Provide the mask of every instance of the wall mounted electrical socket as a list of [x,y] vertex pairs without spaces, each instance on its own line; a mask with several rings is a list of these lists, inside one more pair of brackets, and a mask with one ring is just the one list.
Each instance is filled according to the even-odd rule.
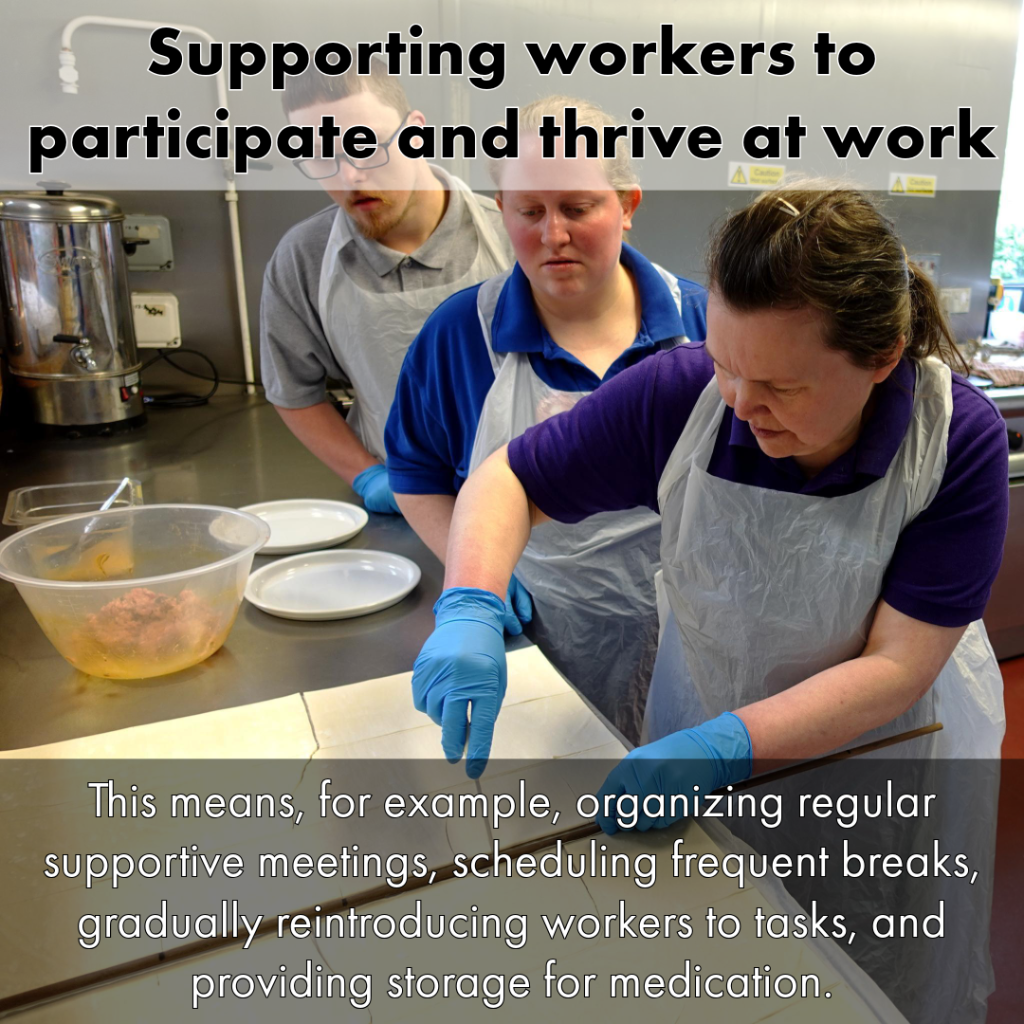
[[132,292],[133,319],[137,346],[141,348],[179,348],[182,342],[178,300],[173,294],[157,292]]

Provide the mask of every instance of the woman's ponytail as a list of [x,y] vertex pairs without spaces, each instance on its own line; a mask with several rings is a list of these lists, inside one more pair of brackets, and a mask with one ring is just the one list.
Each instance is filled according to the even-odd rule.
[[934,354],[952,368],[966,376],[970,371],[967,363],[957,346],[947,317],[941,305],[937,291],[932,281],[920,266],[909,260],[911,319],[906,351],[911,359],[920,360]]

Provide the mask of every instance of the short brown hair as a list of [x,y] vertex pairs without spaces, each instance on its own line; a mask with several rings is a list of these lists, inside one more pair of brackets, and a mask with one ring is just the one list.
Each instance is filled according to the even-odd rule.
[[404,90],[398,78],[389,74],[383,60],[375,58],[370,61],[370,74],[358,75],[352,68],[338,75],[327,75],[315,68],[310,53],[310,63],[306,71],[299,75],[286,77],[282,103],[285,114],[319,103],[327,103],[343,99],[362,92],[371,92],[385,104],[392,107],[403,116],[411,110]]
[[805,182],[764,192],[743,209],[731,214],[714,234],[707,255],[708,287],[736,311],[745,312],[768,308],[810,306],[826,314],[826,345],[844,352],[856,366],[875,369],[891,361],[901,336],[906,340],[905,354],[914,361],[936,354],[956,369],[967,370],[933,285],[922,269],[909,260],[892,224],[860,190],[827,182]]

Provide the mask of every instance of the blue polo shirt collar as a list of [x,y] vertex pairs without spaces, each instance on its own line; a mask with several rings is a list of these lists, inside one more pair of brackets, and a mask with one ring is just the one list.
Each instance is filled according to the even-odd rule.
[[[568,355],[552,340],[536,312],[529,281],[517,262],[498,299],[491,328],[492,346],[496,352],[542,353],[547,359]],[[636,282],[641,302],[642,322],[634,347],[647,347],[685,334],[685,329],[672,295],[658,271],[641,253],[624,243],[622,247],[621,261],[632,273]]]
[[[903,358],[890,376],[876,387],[876,406],[856,443],[846,452],[800,488],[807,493],[816,492],[832,486],[845,484],[857,477],[880,478],[885,475],[903,440],[912,415],[916,373],[912,361]],[[741,447],[760,449],[748,423],[732,415],[729,444]],[[795,478],[802,477],[802,471],[793,458],[771,459],[779,471]]]

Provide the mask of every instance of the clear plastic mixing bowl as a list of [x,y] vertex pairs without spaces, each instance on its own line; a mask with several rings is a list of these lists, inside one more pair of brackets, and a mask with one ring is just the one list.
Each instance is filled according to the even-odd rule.
[[50,641],[67,661],[85,673],[111,678],[144,678],[172,673],[201,662],[221,647],[234,623],[254,556],[270,537],[270,526],[255,515],[228,508],[199,505],[151,505],[72,516],[25,530],[0,543],[0,577],[13,582]]

